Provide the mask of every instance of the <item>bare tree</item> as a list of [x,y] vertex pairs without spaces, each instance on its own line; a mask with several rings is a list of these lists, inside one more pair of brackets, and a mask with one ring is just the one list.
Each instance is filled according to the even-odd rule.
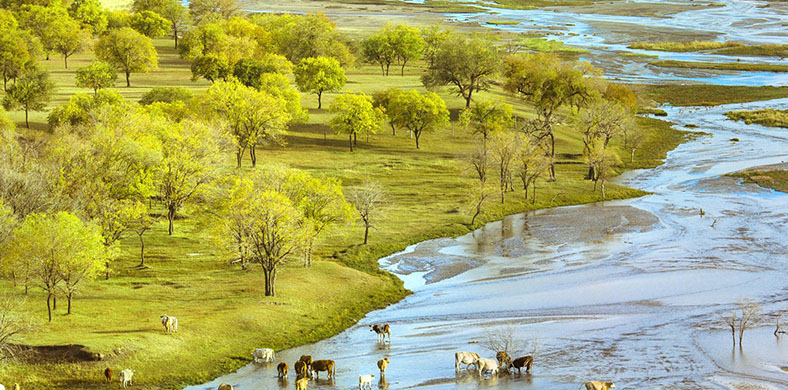
[[2,293],[0,296],[0,362],[13,358],[17,351],[13,342],[16,336],[30,329],[30,322],[24,317],[22,307],[26,303],[24,299],[11,293]]
[[755,316],[761,312],[761,306],[755,301],[749,299],[745,299],[737,302],[740,314],[738,321],[739,339],[739,346],[741,349],[744,332],[751,327],[756,321]]
[[734,310],[729,313],[722,316],[723,322],[730,328],[731,332],[733,347],[736,343],[736,336],[735,338],[737,322],[738,319],[737,314]]
[[365,231],[364,236],[364,245],[368,244],[368,237],[369,229],[375,227],[372,223],[373,217],[377,217],[377,211],[384,199],[384,193],[383,189],[379,184],[372,182],[365,182],[363,185],[349,192],[348,199],[354,206],[358,212],[364,224]]
[[470,170],[474,176],[478,180],[478,184],[474,189],[471,199],[473,206],[474,214],[470,225],[474,225],[477,217],[481,214],[484,204],[488,198],[492,195],[487,185],[487,170],[489,163],[489,159],[485,141],[483,142],[468,157],[468,161],[470,165]]
[[493,329],[488,329],[486,332],[486,338],[482,344],[483,347],[495,353],[504,352],[509,356],[513,356],[518,353],[524,348],[524,344],[518,333],[517,328],[512,325],[506,325]]
[[500,200],[502,204],[505,203],[505,193],[511,186],[512,167],[514,159],[517,155],[520,148],[520,138],[516,133],[505,131],[494,133],[490,141],[490,152],[499,174],[499,180]]

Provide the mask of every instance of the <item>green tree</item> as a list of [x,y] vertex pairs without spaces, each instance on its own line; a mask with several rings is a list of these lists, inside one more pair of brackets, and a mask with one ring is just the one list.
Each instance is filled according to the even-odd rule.
[[157,68],[158,58],[157,52],[153,46],[151,39],[130,28],[122,28],[109,33],[102,37],[96,45],[95,50],[97,57],[101,60],[111,64],[125,73],[127,86],[130,87],[130,82],[129,78],[131,73],[146,73]]
[[477,101],[470,107],[466,108],[460,113],[459,122],[465,126],[470,127],[473,134],[480,134],[482,137],[482,145],[485,151],[488,138],[495,133],[505,130],[511,127],[513,123],[513,107],[502,100],[484,100]]
[[54,215],[38,214],[30,214],[16,230],[8,255],[19,262],[28,264],[35,282],[47,293],[48,319],[52,322],[52,312],[51,301],[59,289],[63,289],[69,301],[69,315],[71,311],[71,301],[73,294],[82,281],[95,278],[102,269],[106,253],[103,246],[100,231],[95,224],[83,222],[74,215],[66,212],[60,212]]
[[298,64],[303,58],[329,57],[337,59],[343,67],[351,66],[355,59],[348,45],[348,39],[338,32],[334,23],[325,15],[321,13],[315,13],[306,15],[283,14],[279,15],[273,14],[256,15],[252,18],[253,22],[263,27],[264,30],[270,32],[272,40],[272,50],[283,55],[294,64]]
[[390,65],[396,60],[396,53],[388,34],[380,33],[366,39],[361,42],[363,56],[367,62],[380,64],[382,75],[387,76],[389,72]]
[[100,35],[106,30],[108,22],[106,14],[100,0],[75,0],[69,5],[68,10],[70,16],[84,26],[90,28],[90,29],[94,35]]
[[178,49],[178,42],[180,34],[187,29],[191,21],[191,18],[186,7],[185,8],[179,0],[167,0],[167,1],[164,7],[159,13],[170,22],[174,40],[175,49]]
[[489,37],[480,35],[475,35],[468,37],[457,35],[450,35],[439,46],[433,58],[433,65],[429,67],[428,73],[422,76],[422,83],[429,88],[452,85],[457,95],[463,97],[466,102],[466,107],[469,107],[474,92],[486,90],[489,86],[493,76],[497,73],[500,66],[500,55]]
[[[612,139],[621,135],[625,129],[632,127],[634,124],[634,111],[617,100],[610,100],[602,98],[596,98],[587,104],[585,108],[580,111],[577,119],[578,127],[582,134],[582,138],[584,145],[584,155],[588,155],[593,145],[598,141],[601,143],[596,147],[606,148]],[[593,180],[596,176],[594,165],[590,165],[586,179]]]
[[130,24],[131,27],[147,37],[154,39],[162,37],[171,29],[171,22],[155,12],[146,10],[136,13],[131,17]]
[[49,73],[38,69],[33,68],[25,71],[15,83],[7,89],[3,104],[6,109],[20,108],[24,110],[25,114],[25,124],[29,129],[29,111],[40,111],[44,110],[51,97],[54,88],[54,84],[49,78]]
[[287,127],[292,117],[288,110],[287,103],[284,98],[262,91],[258,91],[253,88],[245,86],[236,81],[229,82],[218,82],[213,85],[200,97],[198,102],[205,112],[216,115],[227,123],[230,137],[236,149],[237,167],[241,169],[242,155],[248,147],[253,168],[256,164],[256,156],[255,149],[257,144],[263,142],[281,143],[282,136],[286,133]]
[[130,12],[123,10],[107,10],[107,30],[111,30],[118,29],[126,27],[131,27],[131,21],[132,15]]
[[338,92],[343,88],[347,80],[344,70],[336,59],[324,57],[319,57],[315,58],[303,58],[294,71],[296,84],[301,92],[313,93],[317,95],[318,99],[318,109],[322,109],[322,96],[323,92]]
[[82,51],[89,44],[91,35],[77,23],[69,18],[62,18],[56,20],[50,27],[55,33],[51,42],[53,50],[63,55],[64,63],[64,67],[68,69],[68,58],[74,54]]
[[233,68],[233,76],[245,85],[259,90],[264,87],[263,79],[265,74],[278,73],[286,75],[292,73],[292,64],[283,56],[272,54],[267,54],[260,60],[248,58],[242,59],[235,64]]
[[154,87],[142,96],[139,102],[141,105],[146,106],[158,102],[170,103],[177,102],[181,102],[185,103],[190,102],[193,97],[191,90],[185,87],[177,86],[175,87]]
[[507,58],[504,72],[505,82],[504,89],[534,104],[536,109],[536,118],[526,122],[525,130],[539,141],[548,140],[543,143],[546,147],[546,153],[550,158],[550,180],[555,180],[555,169],[554,165],[555,151],[555,138],[553,130],[559,121],[558,114],[559,109],[568,106],[578,108],[591,98],[597,94],[592,76],[597,72],[592,68],[563,62],[553,54],[540,53],[518,56],[511,56]]
[[211,15],[216,15],[222,18],[227,19],[233,16],[238,12],[239,8],[235,0],[194,0],[189,2],[189,11],[193,19],[198,23],[203,19]]
[[195,58],[191,63],[192,79],[194,81],[201,77],[205,78],[213,83],[220,80],[224,80],[226,81],[231,72],[231,69],[228,63],[222,58],[213,54],[209,54]]
[[449,123],[449,113],[443,100],[437,94],[430,92],[423,95],[414,89],[410,91],[401,93],[395,96],[390,105],[393,109],[389,114],[392,121],[395,125],[409,130],[414,136],[417,150],[420,148],[420,138],[424,132],[428,132],[435,131],[445,126]]
[[586,163],[591,167],[596,174],[593,178],[594,184],[594,191],[598,190],[596,185],[600,184],[602,198],[606,199],[605,184],[608,179],[615,174],[613,169],[616,165],[620,165],[621,161],[617,154],[611,150],[603,146],[603,141],[598,139],[593,142],[588,150],[585,154]]
[[371,98],[364,94],[344,93],[336,98],[332,103],[329,109],[330,113],[334,114],[330,121],[330,127],[337,134],[347,134],[349,138],[350,151],[354,151],[354,146],[357,134],[375,134],[379,130],[383,115],[382,110],[373,106]]
[[79,69],[76,73],[76,86],[80,87],[93,89],[95,95],[99,89],[113,87],[117,78],[117,72],[110,64],[102,61],[92,61],[89,65]]
[[20,76],[25,69],[33,62],[35,55],[35,44],[26,32],[13,28],[2,28],[0,25],[0,71],[3,77],[3,90],[8,91],[7,81]]
[[99,90],[92,95],[84,93],[76,93],[70,97],[67,103],[59,107],[54,108],[50,113],[48,117],[48,125],[53,129],[66,124],[73,126],[88,124],[92,117],[102,109],[108,106],[115,106],[123,104],[126,99],[115,90]]
[[373,100],[373,106],[382,110],[387,116],[392,131],[392,135],[396,137],[396,124],[393,120],[393,116],[394,106],[391,104],[396,96],[404,92],[404,91],[395,87],[394,88],[390,88],[373,92],[372,96]]
[[421,36],[424,42],[424,46],[422,55],[429,67],[433,67],[436,53],[443,42],[451,33],[437,25],[430,25],[421,29]]
[[411,60],[421,56],[425,46],[425,43],[418,29],[403,24],[399,24],[390,31],[391,37],[392,47],[398,62],[401,66],[401,75],[404,76],[404,69],[407,63]]
[[42,45],[46,55],[47,61],[51,52],[55,50],[54,45],[58,32],[58,28],[52,28],[63,20],[72,20],[64,7],[55,5],[51,6],[31,5],[23,5],[19,12],[19,20],[21,27],[28,31],[36,37]]

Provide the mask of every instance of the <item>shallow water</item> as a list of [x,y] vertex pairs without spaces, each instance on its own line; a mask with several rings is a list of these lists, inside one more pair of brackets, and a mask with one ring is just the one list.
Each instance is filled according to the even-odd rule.
[[[348,389],[356,387],[358,374],[377,374],[376,360],[388,355],[392,362],[378,388],[473,389],[575,389],[585,380],[614,380],[618,389],[636,388],[647,389],[788,389],[788,334],[779,340],[772,335],[776,313],[788,311],[788,243],[788,195],[741,183],[723,175],[746,168],[788,161],[788,131],[726,120],[724,112],[734,109],[788,108],[788,99],[706,108],[664,108],[677,126],[694,125],[704,134],[669,153],[665,163],[658,168],[630,172],[617,179],[620,183],[654,193],[643,198],[545,210],[508,217],[464,236],[423,242],[380,261],[382,267],[400,275],[414,294],[387,309],[372,312],[357,325],[331,339],[281,352],[276,357],[292,364],[301,354],[337,361],[337,380],[312,381],[309,388]],[[468,372],[454,373],[454,351],[475,351],[489,358],[495,355],[482,347],[488,332],[512,326],[523,341],[522,353],[536,353],[532,375],[481,378]],[[720,319],[740,297],[758,300],[764,307],[763,325],[746,333],[743,349],[731,348],[730,336]],[[275,364],[249,365],[232,374],[190,389],[215,389],[222,381],[241,389],[294,388],[294,374],[284,381],[276,378]],[[392,325],[393,342],[378,344],[367,325],[384,321]],[[729,28],[737,20],[709,24],[715,28]],[[689,16],[681,16],[669,24],[687,23]],[[746,36],[737,29],[730,36]],[[765,28],[763,36],[777,32]]]

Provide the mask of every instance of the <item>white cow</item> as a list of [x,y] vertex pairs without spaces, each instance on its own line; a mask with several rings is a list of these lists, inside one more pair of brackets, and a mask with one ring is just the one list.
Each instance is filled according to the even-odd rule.
[[0,386],[0,390],[7,390],[5,388],[1,383]]
[[483,358],[479,358],[473,363],[477,366],[479,377],[486,371],[490,371],[493,376],[497,374],[499,369],[497,361],[490,359]]
[[119,372],[119,381],[121,382],[123,389],[127,388],[127,385],[130,386],[134,383],[132,383],[133,371],[130,369],[125,369]]
[[162,325],[165,327],[165,333],[177,333],[178,329],[178,321],[176,317],[169,316],[165,314],[166,315],[164,315],[160,317]]
[[459,371],[461,364],[465,364],[467,369],[469,365],[473,364],[481,357],[477,353],[473,352],[455,352],[455,371]]
[[359,378],[358,390],[362,390],[365,388],[371,390],[372,388],[371,382],[373,381],[375,376],[370,374],[368,375],[360,375]]
[[261,361],[266,362],[273,362],[275,357],[275,353],[273,349],[267,348],[258,348],[253,351],[252,356],[255,363],[257,363]]

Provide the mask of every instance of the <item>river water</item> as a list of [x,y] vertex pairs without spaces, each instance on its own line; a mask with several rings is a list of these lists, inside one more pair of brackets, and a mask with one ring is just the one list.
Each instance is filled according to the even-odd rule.
[[[359,374],[375,374],[378,389],[577,389],[580,382],[591,380],[615,380],[618,389],[788,389],[788,335],[781,339],[771,335],[780,312],[788,323],[788,194],[771,191],[723,175],[747,168],[780,163],[788,161],[788,131],[726,120],[724,112],[735,109],[788,108],[788,99],[704,108],[666,108],[667,119],[681,127],[689,125],[701,135],[670,152],[664,164],[656,168],[630,172],[616,179],[619,183],[654,193],[637,199],[558,208],[510,216],[464,236],[427,241],[380,261],[381,266],[399,275],[414,294],[388,308],[367,314],[358,324],[333,338],[278,353],[276,361],[294,362],[302,353],[338,362],[336,380],[311,380],[309,388],[348,389],[356,387]],[[532,374],[481,378],[469,372],[454,372],[454,351],[472,351],[494,357],[484,346],[488,333],[513,332],[520,341],[520,353],[536,355]],[[284,380],[276,378],[275,364],[250,364],[237,372],[191,389],[214,389],[223,381],[240,390],[294,388],[294,376]],[[735,348],[720,317],[745,297],[761,303],[760,325],[745,334],[744,349]],[[724,29],[740,22],[740,3],[726,13],[714,8],[716,18],[730,17],[728,22],[716,20],[709,26]],[[393,335],[392,343],[378,343],[368,324],[389,322]],[[391,361],[385,378],[379,378],[376,361],[387,355]],[[770,27],[762,32],[730,32],[753,39],[776,34]],[[679,14],[677,23],[690,17]]]

